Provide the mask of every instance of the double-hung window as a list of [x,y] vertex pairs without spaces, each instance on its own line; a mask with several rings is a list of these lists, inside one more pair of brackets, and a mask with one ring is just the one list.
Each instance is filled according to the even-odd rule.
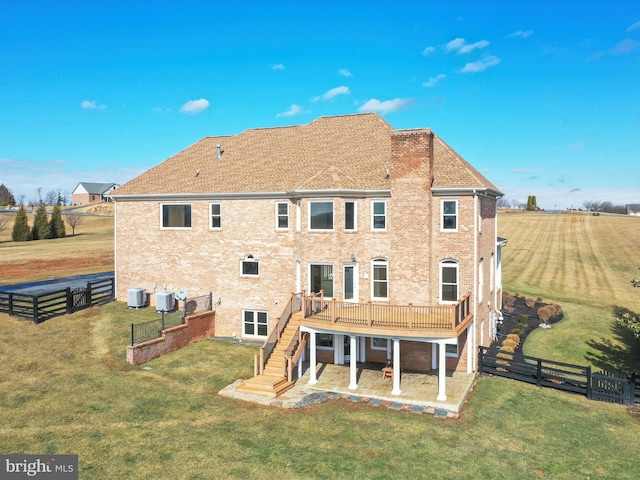
[[377,231],[382,231],[386,230],[387,223],[386,206],[386,201],[372,201],[372,230]]
[[287,230],[289,227],[289,204],[286,202],[276,202],[276,230]]
[[326,231],[333,230],[333,221],[334,217],[333,206],[333,201],[311,201],[309,204],[309,230],[322,230]]
[[345,223],[344,227],[345,231],[353,231],[357,230],[357,211],[356,202],[352,201],[346,201],[345,204]]
[[192,224],[191,211],[192,209],[191,204],[163,204],[161,207],[161,227],[167,229],[182,229],[191,228]]
[[243,310],[243,336],[248,337],[267,337],[268,333],[268,313],[264,311]]
[[442,200],[441,207],[442,205],[442,220],[441,229],[444,231],[457,231],[457,227],[458,223],[457,221],[458,213],[458,200]]
[[241,275],[244,276],[255,277],[259,276],[259,263],[252,255],[248,255],[241,261]]
[[210,229],[221,229],[221,203],[211,203],[210,206],[211,218],[211,222]]
[[458,301],[458,263],[451,260],[445,260],[440,263],[441,293],[441,302],[449,302],[454,303]]
[[388,300],[388,262],[384,259],[374,259],[372,263],[372,299],[377,300]]

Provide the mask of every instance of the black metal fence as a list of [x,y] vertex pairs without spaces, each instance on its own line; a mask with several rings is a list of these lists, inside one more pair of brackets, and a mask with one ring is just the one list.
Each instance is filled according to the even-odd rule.
[[171,327],[185,323],[185,319],[190,316],[203,312],[212,310],[213,303],[211,292],[207,295],[185,299],[182,302],[182,306],[176,310],[171,312],[158,312],[161,317],[137,324],[131,323],[131,346],[161,337],[164,330]]
[[589,399],[627,405],[632,405],[640,402],[640,392],[635,374],[628,376],[619,372],[605,371],[593,372],[590,366],[581,366],[521,355],[481,346],[479,350],[479,374],[490,374],[535,384],[539,387],[547,387],[584,395]]
[[114,279],[107,279],[88,283],[87,286],[74,289],[69,288],[37,295],[9,292],[0,292],[0,312],[10,315],[28,319],[37,324],[57,316],[70,314],[89,307],[108,303],[115,299],[114,284]]

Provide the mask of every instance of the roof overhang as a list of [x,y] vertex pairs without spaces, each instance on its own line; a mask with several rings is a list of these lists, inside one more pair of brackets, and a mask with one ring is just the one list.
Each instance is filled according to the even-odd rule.
[[358,190],[350,189],[331,189],[329,190],[298,190],[274,192],[221,192],[197,193],[141,194],[113,194],[107,196],[116,201],[165,201],[210,200],[232,200],[281,199],[316,198],[331,198],[335,197],[350,198],[386,198],[391,197],[391,190],[387,189]]
[[482,195],[491,197],[496,198],[504,196],[502,192],[486,187],[432,187],[431,191],[434,196],[457,195]]

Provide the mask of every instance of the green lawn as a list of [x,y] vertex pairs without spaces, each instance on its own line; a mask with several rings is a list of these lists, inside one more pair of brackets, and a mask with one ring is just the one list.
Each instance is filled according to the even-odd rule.
[[2,339],[0,346],[0,453],[78,453],[81,479],[111,479],[314,478],[557,479],[632,479],[640,469],[640,425],[622,407],[589,401],[581,397],[496,378],[481,378],[459,421],[336,401],[295,410],[266,407],[218,396],[216,392],[238,378],[252,375],[254,347],[215,340],[203,341],[148,363],[152,370],[127,365],[123,359],[131,321],[140,321],[154,312],[129,310],[120,302],[35,324],[1,315]]
[[548,330],[538,329],[529,336],[523,347],[527,355],[582,365],[591,364],[600,368],[613,368],[640,372],[640,342],[616,324],[614,312],[621,308],[640,313],[640,289],[633,289],[629,280],[637,276],[640,265],[640,217],[577,214],[564,214],[500,213],[499,218],[499,235],[509,240],[503,252],[503,286],[506,291],[534,297],[541,296],[545,302],[561,304],[565,319]]

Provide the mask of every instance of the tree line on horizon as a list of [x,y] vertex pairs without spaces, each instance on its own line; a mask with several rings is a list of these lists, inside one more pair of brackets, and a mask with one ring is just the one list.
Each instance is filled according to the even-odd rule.
[[[640,211],[640,204],[636,204],[616,205],[609,201],[601,201],[587,200],[582,203],[582,208],[577,209],[592,212],[618,214],[627,214],[627,210],[628,208],[635,212]],[[497,200],[497,208],[511,208],[532,211],[545,209],[538,207],[537,200],[535,195],[529,195],[526,203],[519,200],[508,199],[507,197],[502,197]]]

